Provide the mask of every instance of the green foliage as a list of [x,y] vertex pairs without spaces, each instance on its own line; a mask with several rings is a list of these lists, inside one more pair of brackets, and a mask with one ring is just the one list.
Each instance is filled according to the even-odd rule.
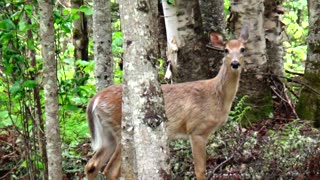
[[282,22],[286,25],[285,30],[287,36],[287,40],[283,44],[286,50],[285,59],[285,63],[284,65],[285,69],[292,70],[299,72],[303,72],[304,68],[303,64],[306,59],[307,46],[308,28],[309,27],[308,20],[308,16],[307,1],[303,0],[294,1],[292,0],[288,0],[283,3],[283,5],[286,9],[286,11],[282,18]]
[[[224,0],[224,11],[226,14],[227,15],[229,14],[229,9],[231,5],[230,4],[230,0]],[[227,17],[227,16],[226,16],[226,17]]]
[[123,73],[121,69],[120,70],[120,65],[122,62],[123,47],[122,49],[123,41],[123,36],[121,31],[120,30],[120,22],[119,18],[116,22],[112,23],[112,27],[113,31],[112,36],[112,52],[115,65],[114,68],[114,82],[115,84],[119,84],[122,83],[122,77]]
[[245,100],[249,97],[246,95],[242,97],[237,103],[233,109],[230,113],[229,116],[230,120],[240,122],[238,123],[243,123],[242,121],[246,118],[244,118],[246,113],[253,108],[249,107],[251,106],[246,106],[245,104]]
[[[293,121],[286,124],[276,123],[270,120],[265,122],[253,125],[247,128],[242,128],[238,121],[230,121],[213,136],[209,138],[209,145],[207,150],[208,154],[208,159],[216,160],[208,163],[214,167],[215,171],[214,179],[224,174],[232,173],[246,178],[244,179],[258,179],[262,177],[269,177],[273,179],[281,177],[285,179],[296,177],[299,175],[303,175],[308,178],[312,170],[308,166],[311,157],[317,156],[320,152],[318,136],[319,130],[310,128],[310,125],[297,121]],[[210,167],[209,173],[213,171]]]

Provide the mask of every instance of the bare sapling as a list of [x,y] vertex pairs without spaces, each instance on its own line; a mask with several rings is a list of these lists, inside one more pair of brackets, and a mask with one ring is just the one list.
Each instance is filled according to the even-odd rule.
[[[210,134],[226,123],[234,98],[238,89],[241,70],[244,65],[244,60],[245,44],[248,38],[248,26],[242,28],[239,38],[231,40],[225,43],[221,35],[214,33],[210,33],[210,40],[213,47],[220,48],[224,48],[225,54],[223,59],[223,63],[217,76],[213,79],[182,83],[170,85],[162,85],[162,89],[165,102],[165,108],[168,119],[166,126],[168,135],[170,139],[181,138],[189,138],[191,142],[196,176],[198,180],[204,180],[206,169],[206,145],[208,137]],[[93,180],[101,169],[105,165],[104,172],[108,179],[117,179],[120,177],[121,155],[121,145],[122,93],[122,85],[113,85],[103,90],[93,97],[89,103],[87,109],[87,117],[90,129],[92,140],[92,147],[95,152],[94,156],[90,159],[85,168],[88,180]]]

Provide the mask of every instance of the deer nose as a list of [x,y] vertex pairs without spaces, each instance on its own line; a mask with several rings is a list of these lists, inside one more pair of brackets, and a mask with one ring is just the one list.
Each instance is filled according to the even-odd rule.
[[238,68],[240,65],[239,61],[233,60],[232,59],[231,66],[233,69],[238,69]]

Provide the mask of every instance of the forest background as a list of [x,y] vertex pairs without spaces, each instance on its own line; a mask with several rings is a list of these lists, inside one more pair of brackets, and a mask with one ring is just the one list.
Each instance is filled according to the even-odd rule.
[[[309,24],[308,10],[311,10],[306,0],[285,0],[283,1],[269,1],[276,7],[268,8],[268,3],[264,4],[266,12],[270,9],[275,12],[280,23],[273,27],[273,23],[269,24],[267,13],[260,24],[264,24],[266,41],[277,39],[277,43],[263,47],[271,60],[274,54],[277,60],[272,62],[271,70],[253,71],[263,77],[265,85],[260,87],[264,91],[254,90],[260,94],[254,95],[241,90],[231,113],[229,123],[213,135],[207,146],[208,158],[208,173],[210,177],[217,176],[262,177],[266,175],[270,177],[320,177],[320,142],[318,129],[320,120],[315,118],[319,112],[311,112],[313,108],[319,109],[320,80],[319,75],[308,70],[306,65],[308,57],[313,57],[310,53],[319,54],[315,44],[320,43],[316,36],[310,37],[309,30],[317,29],[316,24]],[[40,51],[39,9],[37,1],[6,1],[0,2],[0,45],[1,49],[0,78],[0,178],[22,178],[35,179],[45,177],[47,165],[44,133],[45,129],[43,75],[43,63]],[[86,104],[96,92],[93,29],[94,6],[92,1],[56,1],[53,8],[55,37],[55,56],[57,61],[59,117],[62,145],[63,171],[65,177],[69,179],[82,178],[84,165],[91,156],[89,131],[85,115]],[[225,0],[217,13],[205,10],[205,6],[210,7],[208,1],[200,1],[202,35],[207,38],[210,31],[218,31],[230,39],[235,32],[236,13],[230,9],[236,3]],[[112,63],[113,83],[118,84],[122,82],[123,39],[119,14],[119,5],[111,0],[112,34]],[[170,141],[171,155],[171,168],[174,178],[183,177],[187,179],[194,178],[190,144],[186,141]],[[175,82],[188,81],[203,77],[213,77],[220,65],[219,61],[211,60],[209,69],[196,72],[190,64],[194,64],[189,60],[179,65],[186,70],[178,70],[178,75],[172,80]],[[163,57],[158,59],[160,80],[163,84],[171,81],[164,78],[168,63],[165,56],[165,44],[162,48]],[[222,57],[222,52],[206,49],[217,56]],[[260,99],[266,99],[260,102],[271,106],[259,108]],[[320,12],[319,6],[311,11]],[[316,106],[308,97],[316,101]],[[162,43],[166,44],[165,34]],[[251,85],[258,82],[252,79]],[[186,72],[192,72],[189,78]],[[244,74],[242,78],[250,78]],[[271,32],[266,30],[276,28]],[[303,97],[303,93],[310,93]],[[319,63],[319,58],[314,66]],[[257,108],[260,112],[254,112]]]

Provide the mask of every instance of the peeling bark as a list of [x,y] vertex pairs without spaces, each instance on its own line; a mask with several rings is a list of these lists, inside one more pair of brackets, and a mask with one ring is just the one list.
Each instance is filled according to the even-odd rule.
[[282,4],[282,1],[276,0],[270,0],[266,1],[266,0],[264,2],[265,9],[264,16],[264,25],[266,41],[266,50],[269,67],[269,71],[273,74],[283,76],[284,74],[284,69],[283,65],[284,61],[283,57],[284,55],[284,50],[282,44],[283,40],[282,35],[284,34],[282,24],[279,18],[279,15],[277,11],[278,6]]
[[[207,51],[205,47],[207,40],[203,33],[202,23],[199,2],[196,0],[189,1],[183,0],[179,0],[175,1],[175,3],[163,8],[169,8],[174,13],[168,17],[173,19],[173,22],[169,23],[166,20],[166,26],[167,32],[174,32],[176,39],[176,43],[178,47],[177,54],[177,63],[173,64],[174,73],[173,78],[175,82],[182,82],[191,81],[209,78],[209,65],[207,55]],[[169,44],[173,38],[169,38]],[[166,12],[166,9],[163,10]],[[165,18],[168,18],[166,15]]]
[[240,1],[233,0],[231,3],[231,13],[229,21],[229,28],[236,33],[233,34],[238,34],[243,24],[249,24],[250,37],[246,45],[246,64],[243,71],[240,83],[241,83],[238,94],[240,98],[245,95],[248,95],[249,97],[246,101],[246,105],[252,106],[252,110],[248,112],[247,116],[250,121],[256,121],[263,118],[267,117],[273,111],[272,106],[271,92],[268,85],[267,81],[262,74],[267,72],[268,68],[266,53],[266,44],[263,18],[264,14],[264,0],[246,0]]

